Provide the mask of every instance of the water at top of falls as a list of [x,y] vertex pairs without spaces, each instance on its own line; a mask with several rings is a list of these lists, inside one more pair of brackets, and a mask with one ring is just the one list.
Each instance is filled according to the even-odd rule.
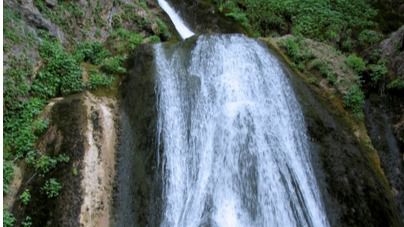
[[163,0],[158,0],[158,2],[161,7],[168,15],[172,21],[176,29],[180,35],[182,39],[186,39],[193,36],[194,34],[185,24],[183,20],[181,18],[169,4],[167,1]]
[[160,158],[163,203],[160,226],[188,227],[207,226],[224,227],[251,226],[308,226],[323,227],[329,225],[310,160],[310,151],[303,116],[287,77],[278,60],[256,41],[240,35],[211,35],[198,37],[195,46],[188,50],[189,45],[178,45],[168,52],[163,44],[155,45],[157,107],[158,112],[157,131],[159,147],[164,149]]

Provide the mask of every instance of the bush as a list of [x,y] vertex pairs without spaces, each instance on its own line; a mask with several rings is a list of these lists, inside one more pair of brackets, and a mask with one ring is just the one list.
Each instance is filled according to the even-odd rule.
[[313,58],[313,56],[308,49],[303,47],[303,45],[301,45],[301,41],[294,37],[288,37],[287,39],[281,40],[280,45],[286,52],[288,56],[292,59],[294,63],[298,65],[307,61]]
[[47,195],[47,197],[51,199],[51,198],[55,198],[59,195],[61,188],[62,190],[62,185],[54,178],[50,178],[52,179],[47,180],[42,188],[41,188],[43,192]]
[[98,72],[94,71],[92,72],[90,72],[90,78],[88,87],[93,90],[102,87],[107,87],[111,86],[114,79],[114,78]]
[[8,193],[8,186],[10,183],[12,179],[14,171],[13,164],[11,161],[4,161],[3,166],[3,193]]
[[365,47],[374,45],[381,41],[383,39],[383,35],[381,33],[371,30],[365,29],[359,34],[358,39],[362,47]]
[[353,85],[348,92],[344,97],[344,103],[346,107],[350,109],[353,113],[353,114],[359,118],[362,118],[363,116],[363,108],[365,101],[365,97],[363,92],[359,86],[357,85]]
[[129,31],[123,28],[119,28],[111,34],[110,38],[112,39],[110,43],[111,43],[111,46],[116,52],[121,53],[126,53],[131,50],[133,50],[139,45],[144,42],[143,41],[143,36],[140,34],[135,32]]
[[8,67],[4,75],[4,104],[5,112],[10,111],[16,111],[21,107],[21,103],[23,99],[29,95],[30,86],[29,82],[33,73],[32,70],[33,67],[31,62],[26,58],[21,58],[19,59],[15,58],[11,58],[8,63]]
[[110,56],[111,54],[108,50],[104,48],[104,47],[100,42],[94,41],[88,41],[86,42],[80,43],[76,48],[75,53],[74,51],[74,56],[77,62],[81,62],[83,61],[98,65],[102,62],[102,60]]
[[53,157],[46,155],[42,155],[36,160],[35,161],[34,166],[37,171],[42,175],[46,174],[47,173],[51,170],[55,168],[59,163],[65,163],[69,161],[69,157],[65,155],[61,154],[60,155]]
[[360,57],[359,57],[355,54],[351,54],[346,58],[345,63],[357,73],[360,75],[366,70],[366,64],[364,60]]
[[372,82],[376,83],[380,81],[380,79],[384,78],[387,75],[388,71],[388,70],[384,62],[382,61],[381,61],[377,64],[373,64],[369,65],[370,74],[371,80]]
[[156,22],[158,26],[159,30],[159,34],[161,37],[162,35],[164,39],[169,39],[171,38],[171,34],[169,29],[168,27],[161,19],[157,18]]
[[22,102],[19,110],[11,113],[7,113],[4,117],[4,149],[6,154],[8,152],[14,154],[18,158],[22,157],[34,149],[34,144],[37,138],[35,134],[32,126],[33,120],[41,111],[44,106],[44,100],[37,98],[31,98]]
[[8,211],[4,209],[3,212],[3,226],[6,227],[10,227],[14,226],[15,220],[14,216]]
[[31,195],[29,190],[27,188],[20,196],[19,198],[21,201],[23,205],[28,205],[28,203],[29,203],[31,199]]
[[126,73],[126,68],[123,67],[123,65],[125,58],[122,56],[114,56],[116,57],[105,58],[101,65],[101,70],[107,73],[112,74],[122,74]]
[[40,54],[44,61],[44,65],[35,79],[32,86],[34,94],[44,98],[49,98],[61,95],[66,95],[84,90],[83,89],[82,74],[81,68],[72,55],[64,51],[63,47],[58,43],[50,41],[44,41],[40,48]]
[[387,88],[390,90],[404,90],[404,79],[398,78],[394,80],[387,85]]
[[35,135],[38,136],[40,136],[44,134],[48,128],[49,124],[49,122],[47,120],[39,119],[37,120],[36,120],[32,123],[32,127]]

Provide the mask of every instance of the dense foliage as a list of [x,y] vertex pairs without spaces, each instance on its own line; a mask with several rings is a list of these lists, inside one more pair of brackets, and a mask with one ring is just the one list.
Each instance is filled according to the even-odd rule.
[[262,36],[267,36],[275,33],[282,34],[292,33],[319,40],[323,40],[339,44],[351,48],[359,46],[363,44],[377,42],[381,36],[376,30],[378,25],[372,20],[378,12],[372,8],[366,0],[348,1],[350,0],[338,0],[334,1],[324,0],[285,0],[281,1],[277,0],[214,0],[218,7],[222,11],[228,16],[233,18]]

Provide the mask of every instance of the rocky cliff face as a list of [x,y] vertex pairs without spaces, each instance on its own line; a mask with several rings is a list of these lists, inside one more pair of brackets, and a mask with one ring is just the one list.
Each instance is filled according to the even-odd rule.
[[[16,154],[16,148],[22,143],[16,138],[11,136],[11,146],[5,146],[6,160],[10,167],[7,171],[11,171],[7,192],[3,196],[5,209],[11,212],[12,216],[7,221],[17,226],[31,223],[32,226],[110,226],[112,218],[112,193],[115,180],[115,174],[118,121],[117,117],[118,95],[117,90],[125,71],[122,64],[129,52],[139,44],[177,38],[168,18],[161,10],[155,1],[106,1],[102,0],[88,1],[25,0],[21,1],[9,0],[4,3],[4,24],[5,28],[4,43],[4,76],[6,103],[5,108],[6,114],[5,127],[8,134],[8,128],[26,126],[30,145],[35,149],[27,154]],[[91,73],[100,72],[100,66],[85,59],[74,63],[80,69],[82,81],[76,82],[83,84],[83,92],[63,97],[55,98],[36,94],[33,84],[50,62],[58,59],[45,59],[40,47],[50,40],[60,46],[60,50],[72,57],[82,43],[95,43],[110,53],[106,57],[112,60],[112,68],[102,73],[115,78],[110,87],[96,89],[91,86]],[[47,104],[42,113],[41,107],[26,118],[22,114],[28,99]],[[35,126],[30,123],[38,121],[46,123],[46,128],[37,139],[31,135]],[[55,78],[63,78],[68,67],[51,72]],[[27,201],[22,202],[21,195],[28,195]],[[47,85],[51,84],[52,79],[48,78]],[[57,97],[62,93],[56,91]]]

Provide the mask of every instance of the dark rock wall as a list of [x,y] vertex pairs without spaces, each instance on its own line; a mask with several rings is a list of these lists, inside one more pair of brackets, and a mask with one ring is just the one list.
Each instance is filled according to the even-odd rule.
[[343,115],[337,111],[318,94],[312,90],[309,86],[298,77],[290,73],[290,79],[303,110],[313,152],[314,166],[329,218],[332,226],[362,226],[366,227],[403,226],[399,219],[397,208],[390,189],[384,176],[379,167],[374,165],[375,161],[372,158],[371,151],[357,139],[349,125],[343,118]]

